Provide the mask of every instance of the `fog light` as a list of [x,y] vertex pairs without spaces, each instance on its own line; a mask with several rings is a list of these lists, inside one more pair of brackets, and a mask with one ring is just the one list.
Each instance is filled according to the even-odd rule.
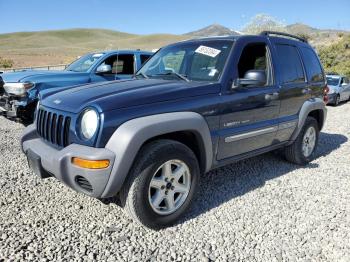
[[108,160],[88,160],[75,157],[73,157],[72,160],[72,164],[82,168],[93,169],[103,169],[108,167],[110,163],[110,161]]

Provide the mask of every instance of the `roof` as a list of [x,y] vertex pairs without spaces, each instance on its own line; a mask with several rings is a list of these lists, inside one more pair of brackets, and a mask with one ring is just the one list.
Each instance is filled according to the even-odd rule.
[[207,41],[224,40],[228,40],[235,41],[239,39],[240,38],[246,38],[257,37],[275,39],[281,39],[290,41],[295,42],[301,44],[308,45],[307,40],[303,39],[300,37],[289,34],[270,31],[266,31],[258,35],[233,35],[219,36],[215,36],[196,38],[190,39],[182,41],[183,42]]
[[141,53],[152,54],[152,52],[151,51],[137,50],[128,50],[124,49],[122,50],[108,50],[92,52],[89,54],[100,54],[98,53],[104,54],[108,54],[115,53],[122,54],[137,53]]

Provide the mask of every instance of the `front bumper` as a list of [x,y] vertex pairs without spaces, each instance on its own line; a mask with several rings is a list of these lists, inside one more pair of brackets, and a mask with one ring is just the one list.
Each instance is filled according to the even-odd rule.
[[4,113],[6,116],[7,117],[11,118],[13,117],[17,117],[17,109],[14,105],[12,101],[9,96],[4,95],[2,96],[0,96],[0,113]]
[[[100,198],[108,182],[111,173],[115,158],[115,154],[110,150],[103,148],[94,148],[76,144],[72,144],[62,149],[53,147],[53,145],[49,144],[39,137],[34,125],[30,125],[25,130],[21,140],[22,150],[27,156],[29,164],[36,174],[43,178],[50,176],[53,176],[64,183],[68,186],[77,191],[96,198]],[[110,163],[109,167],[102,169],[89,169],[83,168],[73,165],[71,161],[73,157],[77,157],[89,160],[97,160],[108,159]]]
[[[28,111],[28,116],[29,115],[33,112],[29,112],[29,111],[33,110],[30,105],[31,101],[28,100],[27,97],[19,97],[3,94],[5,95],[0,96],[0,113],[2,113],[6,115],[6,117],[11,118],[23,117],[26,116],[26,112]],[[35,104],[34,107],[35,109]]]
[[337,95],[336,93],[334,93],[326,95],[328,96],[328,103],[326,104],[335,104]]

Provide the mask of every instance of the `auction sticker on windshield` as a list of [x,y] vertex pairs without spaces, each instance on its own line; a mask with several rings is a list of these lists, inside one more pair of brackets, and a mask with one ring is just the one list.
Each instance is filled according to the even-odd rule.
[[209,56],[214,58],[215,57],[222,51],[214,48],[201,45],[202,46],[200,46],[194,51],[197,53],[198,53]]

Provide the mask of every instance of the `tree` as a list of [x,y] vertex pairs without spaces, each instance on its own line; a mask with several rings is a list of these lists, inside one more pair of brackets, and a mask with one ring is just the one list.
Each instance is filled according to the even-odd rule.
[[285,32],[286,30],[285,26],[284,24],[273,17],[266,14],[257,14],[256,16],[251,19],[249,23],[245,26],[243,30],[245,33],[252,34],[258,34],[262,32],[263,31],[274,31]]

